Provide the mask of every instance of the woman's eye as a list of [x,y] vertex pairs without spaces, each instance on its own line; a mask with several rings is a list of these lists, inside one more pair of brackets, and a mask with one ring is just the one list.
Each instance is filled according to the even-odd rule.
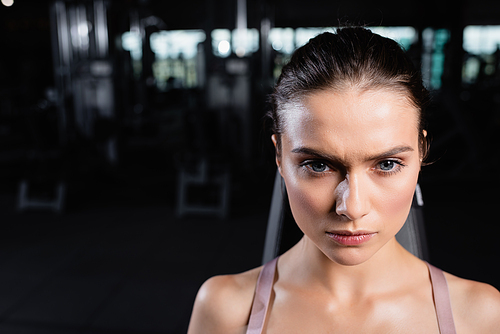
[[402,168],[406,166],[402,162],[394,160],[386,160],[379,162],[377,165],[377,170],[381,173],[385,175],[390,175],[397,172],[401,171]]
[[389,160],[387,160],[380,163],[379,164],[380,169],[384,171],[390,171],[394,169],[397,165],[395,161]]
[[319,173],[324,172],[328,169],[328,168],[327,164],[322,162],[312,162],[307,165],[312,171]]

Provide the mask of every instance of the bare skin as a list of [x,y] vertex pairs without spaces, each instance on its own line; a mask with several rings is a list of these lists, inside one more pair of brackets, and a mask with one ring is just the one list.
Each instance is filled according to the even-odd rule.
[[[305,235],[301,241],[280,257],[265,333],[439,333],[428,270],[425,263],[408,252],[396,242],[395,235],[402,226],[408,213],[421,164],[417,124],[417,112],[402,94],[381,90],[359,92],[354,88],[343,92],[323,91],[309,95],[302,100],[302,108],[290,111],[286,118],[281,147],[277,149],[277,164],[286,184],[293,215]],[[245,333],[260,267],[240,274],[212,277],[202,286],[196,299],[188,333]],[[497,333],[500,326],[500,293],[489,285],[462,279],[445,273],[448,281],[455,325],[458,333]],[[348,244],[338,237],[347,231],[354,232],[365,236],[362,243]]]

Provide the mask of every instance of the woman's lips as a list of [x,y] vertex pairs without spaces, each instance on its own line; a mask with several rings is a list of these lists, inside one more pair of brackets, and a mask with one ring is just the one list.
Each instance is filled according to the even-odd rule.
[[377,232],[363,231],[352,231],[344,230],[342,231],[336,231],[326,232],[327,236],[335,241],[340,244],[348,246],[352,246],[359,245],[371,239]]

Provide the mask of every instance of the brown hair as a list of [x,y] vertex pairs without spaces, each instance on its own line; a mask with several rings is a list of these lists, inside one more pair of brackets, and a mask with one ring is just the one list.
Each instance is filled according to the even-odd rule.
[[365,28],[360,27],[338,28],[335,33],[322,33],[294,52],[289,63],[283,67],[282,71],[271,97],[272,110],[267,114],[271,121],[271,130],[277,137],[278,154],[281,147],[281,136],[283,129],[283,123],[282,116],[290,106],[306,94],[316,91],[330,89],[340,90],[350,87],[355,87],[362,90],[373,89],[389,89],[403,93],[418,111],[419,139],[422,157],[426,156],[428,148],[426,139],[423,133],[424,127],[424,111],[429,99],[429,93],[423,85],[421,75],[399,44],[393,40],[376,34]]

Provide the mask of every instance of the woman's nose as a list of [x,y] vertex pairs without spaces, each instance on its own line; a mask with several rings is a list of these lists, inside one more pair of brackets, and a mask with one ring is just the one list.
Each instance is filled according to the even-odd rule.
[[368,213],[369,207],[369,202],[365,192],[367,191],[363,187],[362,183],[358,177],[347,174],[344,180],[339,183],[335,191],[336,201],[336,213],[352,221],[360,219]]

